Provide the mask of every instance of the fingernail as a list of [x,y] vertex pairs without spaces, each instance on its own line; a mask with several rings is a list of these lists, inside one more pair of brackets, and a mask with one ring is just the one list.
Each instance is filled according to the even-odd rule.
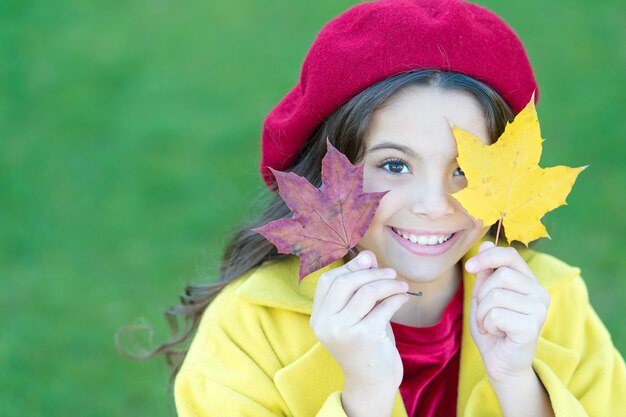
[[383,276],[388,277],[395,277],[396,273],[394,269],[390,268],[383,268],[382,271]]
[[481,244],[480,248],[481,252],[483,250],[489,249],[495,247],[495,245],[493,242],[489,241],[486,241]]
[[362,253],[358,256],[357,260],[357,264],[360,266],[366,266],[368,265],[370,261],[369,259],[369,255],[365,254],[366,253]]
[[465,265],[466,270],[471,273],[471,272],[475,272],[478,266],[477,262],[473,259],[471,259],[467,261]]

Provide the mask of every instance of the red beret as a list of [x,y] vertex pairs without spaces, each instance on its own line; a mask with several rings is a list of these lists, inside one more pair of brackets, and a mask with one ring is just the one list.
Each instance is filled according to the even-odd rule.
[[520,39],[505,22],[489,10],[461,0],[382,0],[357,5],[330,21],[320,32],[311,47],[303,63],[299,82],[278,104],[265,119],[262,135],[261,175],[269,186],[274,180],[269,169],[284,170],[293,163],[303,145],[323,120],[344,103],[361,91],[377,82],[399,73],[422,69],[437,69],[465,74],[481,81],[495,89],[517,114],[526,105],[534,92],[537,101],[538,88],[528,59]]

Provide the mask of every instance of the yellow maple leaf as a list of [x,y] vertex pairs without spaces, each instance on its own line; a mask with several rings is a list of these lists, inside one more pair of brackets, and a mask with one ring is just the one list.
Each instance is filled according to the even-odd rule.
[[550,237],[540,220],[547,212],[566,204],[566,199],[578,175],[585,167],[574,168],[559,166],[544,169],[538,166],[542,150],[542,141],[539,123],[533,98],[530,103],[518,114],[513,122],[507,125],[504,132],[494,144],[486,145],[471,133],[457,127],[452,128],[458,148],[457,162],[465,174],[468,183],[467,187],[453,195],[474,218],[482,220],[485,225],[491,225],[498,221],[502,221],[509,243],[515,240],[526,244],[541,237]]

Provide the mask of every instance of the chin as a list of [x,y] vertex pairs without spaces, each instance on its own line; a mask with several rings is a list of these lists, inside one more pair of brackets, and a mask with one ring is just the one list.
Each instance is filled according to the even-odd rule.
[[452,267],[444,269],[440,268],[423,268],[425,267],[408,268],[405,266],[399,266],[395,268],[399,276],[403,278],[408,281],[416,283],[431,283],[436,281],[449,272]]

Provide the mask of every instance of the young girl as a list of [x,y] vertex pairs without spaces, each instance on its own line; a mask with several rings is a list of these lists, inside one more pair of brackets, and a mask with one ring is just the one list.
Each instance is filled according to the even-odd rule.
[[[227,247],[219,285],[188,288],[183,307],[171,313],[190,317],[195,336],[175,380],[175,398],[179,416],[556,416],[569,417],[626,415],[626,368],[609,335],[588,302],[587,292],[578,270],[550,256],[529,250],[494,246],[487,238],[489,227],[471,217],[450,195],[468,185],[458,164],[451,124],[470,131],[487,144],[497,140],[506,125],[539,91],[521,41],[501,19],[483,8],[458,0],[384,0],[356,5],[323,27],[305,59],[299,82],[268,115],[263,127],[261,173],[271,191],[277,190],[269,168],[295,172],[319,187],[327,138],[355,164],[364,164],[364,191],[388,190],[353,259],[340,260],[298,282],[299,258],[278,254],[273,245],[249,229],[292,215],[278,194],[260,218],[238,233]],[[163,349],[174,355],[173,343]]]

